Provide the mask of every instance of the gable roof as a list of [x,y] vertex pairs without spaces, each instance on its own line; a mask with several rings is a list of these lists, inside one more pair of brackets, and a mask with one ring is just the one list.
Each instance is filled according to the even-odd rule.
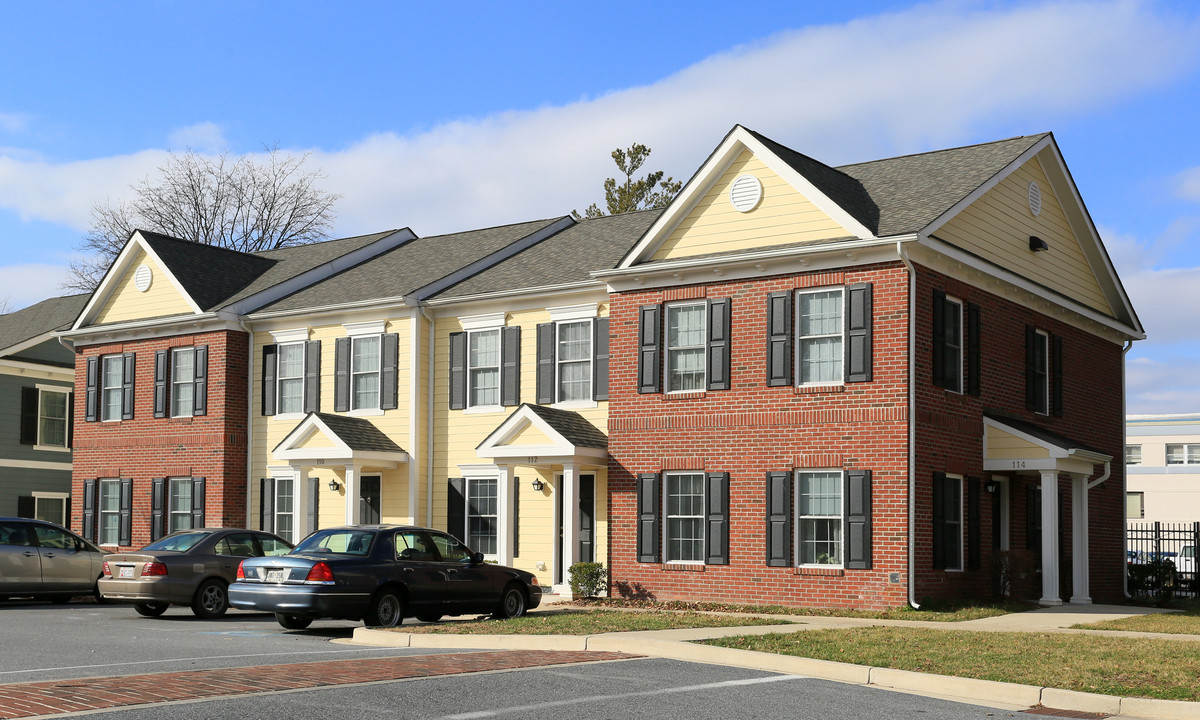
[[608,445],[608,437],[578,412],[533,404],[526,404],[529,410],[544,420],[549,426],[560,434],[563,438],[576,447],[607,449]]
[[49,333],[69,327],[88,301],[89,294],[72,295],[50,298],[14,312],[0,315],[0,354],[6,354],[19,346],[27,345],[32,340],[42,341]]

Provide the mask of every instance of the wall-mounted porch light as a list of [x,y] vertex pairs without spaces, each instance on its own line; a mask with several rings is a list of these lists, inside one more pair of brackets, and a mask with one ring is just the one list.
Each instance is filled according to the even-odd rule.
[[999,483],[993,479],[989,479],[984,486],[986,491],[990,494],[994,494],[999,487]]
[[532,483],[532,489],[536,492],[542,492],[544,487],[544,483],[539,479],[535,479]]
[[340,485],[336,479],[331,479],[328,486],[331,492],[338,492]]

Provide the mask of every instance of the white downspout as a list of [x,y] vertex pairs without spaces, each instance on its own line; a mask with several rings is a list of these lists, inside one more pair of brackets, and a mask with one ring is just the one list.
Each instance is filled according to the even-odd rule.
[[433,453],[434,449],[434,369],[435,347],[435,323],[433,318],[429,316],[424,306],[419,307],[421,315],[429,325],[427,347],[427,411],[426,415],[427,437],[426,466],[427,470],[426,509],[425,523],[426,527],[432,527],[434,475]]
[[[419,458],[420,454],[415,452],[419,441],[419,378],[421,369],[420,364],[420,317],[415,311],[410,317],[410,373],[408,386],[409,436],[408,445]],[[408,497],[407,506],[411,525],[418,525],[418,490],[419,468],[411,455],[408,464]],[[425,458],[425,462],[429,463],[429,458]]]
[[[1120,452],[1124,453],[1124,443],[1127,443],[1127,419],[1126,378],[1127,368],[1126,357],[1133,344],[1133,340],[1127,340],[1122,351],[1121,407],[1122,411],[1121,419],[1123,430],[1122,436],[1124,441]],[[1123,465],[1122,475],[1121,494],[1122,499],[1127,497],[1128,487],[1127,468]],[[1127,523],[1124,523],[1122,537],[1123,558],[1128,558],[1128,536]],[[1129,598],[1127,564],[1123,560],[1123,591],[1124,597]],[[1106,466],[1106,474],[1107,478],[1107,463]]]
[[[245,509],[246,517],[243,527],[251,528],[251,503],[253,496],[253,450],[254,446],[253,437],[254,404],[253,399],[254,365],[254,333],[247,328],[244,319],[239,316],[238,324],[248,337],[248,346],[247,353],[248,361],[247,370],[247,450]],[[293,489],[293,492],[304,492],[305,488]],[[293,542],[298,542],[298,538],[293,537]],[[228,347],[226,352],[228,356]]]
[[914,594],[916,577],[915,566],[915,544],[916,540],[915,523],[916,510],[915,495],[916,490],[915,475],[915,418],[916,414],[915,373],[916,340],[915,333],[916,299],[916,277],[915,268],[905,254],[904,244],[898,241],[896,245],[899,258],[907,269],[909,281],[908,346],[908,488],[907,492],[908,528],[907,559],[908,568],[907,591],[908,604],[916,610],[921,606],[916,602]]

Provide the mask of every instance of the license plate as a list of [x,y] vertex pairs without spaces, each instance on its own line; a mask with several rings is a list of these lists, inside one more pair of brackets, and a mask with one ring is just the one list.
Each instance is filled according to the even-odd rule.
[[119,572],[118,575],[119,578],[134,578],[134,566],[120,566],[118,569]]
[[266,582],[281,583],[285,581],[287,574],[287,570],[280,569],[278,570],[268,570],[266,576]]

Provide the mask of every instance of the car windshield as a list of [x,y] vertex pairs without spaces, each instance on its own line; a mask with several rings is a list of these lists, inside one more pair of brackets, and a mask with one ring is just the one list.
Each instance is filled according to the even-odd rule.
[[369,553],[374,536],[374,532],[349,529],[330,529],[316,532],[305,539],[293,550],[293,554],[319,552],[327,552],[352,555],[365,556]]
[[140,551],[169,551],[186,552],[207,537],[211,533],[197,532],[189,532],[171,535],[144,546]]

